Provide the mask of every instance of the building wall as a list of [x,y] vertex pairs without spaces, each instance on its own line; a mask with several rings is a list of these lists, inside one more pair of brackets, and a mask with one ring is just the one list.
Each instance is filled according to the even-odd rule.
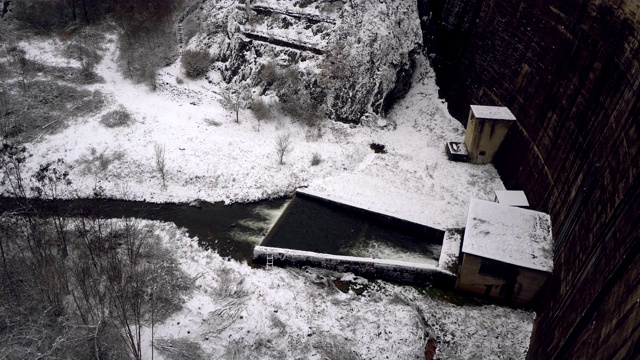
[[[508,121],[477,118],[470,113],[465,135],[465,142],[469,155],[469,161],[478,164],[484,164],[491,163],[496,153],[500,147],[511,125],[515,123],[514,121]],[[480,159],[477,157],[484,151],[484,156]]]
[[541,271],[503,264],[507,268],[512,271],[515,278],[512,295],[505,299],[504,291],[508,281],[504,279],[481,274],[481,267],[483,260],[481,257],[464,253],[460,274],[456,284],[456,289],[468,292],[482,296],[487,296],[496,300],[504,301],[510,304],[519,305],[530,305],[537,297],[539,293],[549,276],[549,274]]
[[541,291],[551,274],[545,272],[524,268],[520,268],[514,295],[515,304],[522,305],[531,304],[537,302]]
[[524,0],[419,0],[425,45],[433,57],[438,83],[453,115],[465,124],[470,103],[507,106],[518,119],[494,161],[507,188],[524,189],[534,209],[551,213],[555,243],[554,272],[541,301],[528,355],[529,359],[587,358],[591,359],[640,358],[640,329],[638,291],[640,284],[640,37],[640,0],[603,1],[599,0],[528,1]]
[[[457,290],[463,291],[479,295],[487,295],[490,297],[496,299],[500,299],[500,287],[505,284],[505,280],[487,276],[480,275],[481,258],[470,254],[463,254],[461,269],[456,285]],[[492,286],[489,293],[487,294],[487,286]]]

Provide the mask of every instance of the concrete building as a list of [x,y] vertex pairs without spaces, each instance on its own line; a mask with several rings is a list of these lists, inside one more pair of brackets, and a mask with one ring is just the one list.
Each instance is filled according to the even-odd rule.
[[506,205],[527,208],[529,207],[529,202],[524,191],[518,190],[495,190],[495,195],[494,202]]
[[535,301],[553,269],[553,243],[551,233],[551,222],[548,214],[483,200],[471,199],[462,248],[462,265],[456,287],[459,290],[520,306],[528,305]]
[[477,164],[486,164],[491,162],[495,154],[500,147],[510,127],[517,120],[507,107],[471,105],[464,142],[468,152],[468,158],[469,162]]
[[440,94],[447,103],[450,113],[464,125],[468,117],[468,104],[505,104],[517,119],[493,161],[506,187],[525,191],[532,208],[547,211],[553,220],[554,248],[554,272],[544,291],[538,308],[527,359],[640,359],[640,275],[640,40],[640,0],[616,1],[577,0],[573,1],[512,1],[420,0],[418,4],[425,48],[432,52]]

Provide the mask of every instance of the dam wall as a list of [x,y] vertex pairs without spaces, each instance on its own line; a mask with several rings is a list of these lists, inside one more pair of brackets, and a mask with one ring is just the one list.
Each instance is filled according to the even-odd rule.
[[507,188],[525,190],[533,209],[550,213],[553,225],[555,268],[538,308],[528,359],[587,359],[640,358],[640,176],[640,0],[599,1],[595,0],[540,1],[446,0],[418,0],[425,49],[431,55],[442,97],[448,102],[450,113],[465,124],[471,104],[507,106],[517,118],[494,161]]

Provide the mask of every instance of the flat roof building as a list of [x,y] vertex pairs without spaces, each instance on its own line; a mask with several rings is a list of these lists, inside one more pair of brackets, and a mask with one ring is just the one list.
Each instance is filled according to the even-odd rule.
[[516,118],[507,107],[475,105],[471,105],[464,142],[468,152],[468,161],[477,164],[483,164],[490,163],[507,134],[510,127],[516,120]]
[[495,195],[494,202],[506,205],[513,206],[522,207],[526,208],[529,207],[529,202],[524,191],[516,190],[496,190]]
[[551,232],[551,223],[549,215],[544,213],[483,200],[471,199],[462,247],[462,264],[456,287],[461,290],[518,305],[527,305],[534,301],[553,270],[553,242]]

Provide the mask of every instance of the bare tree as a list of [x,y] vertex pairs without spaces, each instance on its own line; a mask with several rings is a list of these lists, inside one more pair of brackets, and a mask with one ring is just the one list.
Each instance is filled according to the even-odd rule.
[[154,147],[155,153],[155,159],[156,169],[160,175],[162,180],[163,185],[166,189],[166,167],[165,152],[165,148],[163,144],[156,143]]
[[29,86],[36,75],[36,70],[34,62],[26,58],[25,52],[20,51],[16,51],[11,54],[12,59],[18,70],[18,82],[20,85],[23,92],[27,91]]
[[246,88],[237,86],[228,86],[221,91],[221,99],[220,103],[227,110],[235,113],[236,123],[239,123],[239,112],[245,105],[247,101],[248,94],[248,90]]
[[283,158],[293,150],[291,137],[290,133],[285,133],[279,135],[276,140],[275,149],[279,160],[279,164],[284,165]]
[[0,89],[0,136],[5,137],[3,136],[8,136],[11,132],[14,124],[10,122],[9,118],[4,116],[9,112],[9,100],[6,92],[2,89]]
[[251,98],[248,104],[248,108],[251,110],[257,121],[257,130],[259,133],[261,122],[266,120],[274,118],[279,111],[279,104],[276,102],[268,102],[259,97],[255,98]]

